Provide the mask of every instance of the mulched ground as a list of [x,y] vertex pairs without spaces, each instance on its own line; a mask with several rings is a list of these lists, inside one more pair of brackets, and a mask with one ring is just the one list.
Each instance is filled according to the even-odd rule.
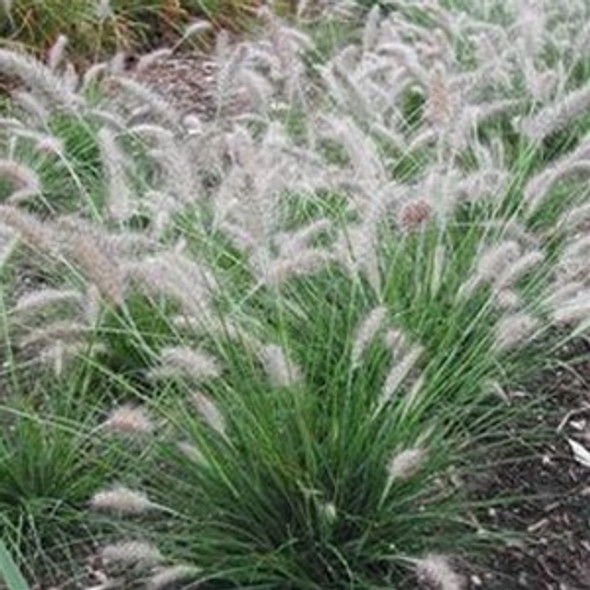
[[574,349],[566,352],[569,358],[578,358],[585,354],[586,359],[571,363],[565,368],[543,374],[526,388],[529,394],[543,400],[534,418],[552,434],[540,448],[533,450],[531,458],[493,471],[486,485],[485,497],[510,494],[522,499],[504,509],[488,511],[487,522],[526,536],[526,541],[515,542],[488,557],[477,567],[471,567],[469,588],[475,590],[590,590],[590,469],[575,461],[567,439],[572,438],[590,450],[590,344],[579,341]]

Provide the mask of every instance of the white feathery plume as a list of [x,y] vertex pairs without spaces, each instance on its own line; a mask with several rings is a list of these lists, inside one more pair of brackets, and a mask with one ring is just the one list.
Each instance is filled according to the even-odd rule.
[[243,68],[239,75],[239,80],[247,92],[252,107],[258,112],[267,113],[270,102],[274,89],[273,85],[269,82],[265,76],[251,69]]
[[204,456],[201,452],[196,446],[191,443],[187,442],[180,442],[177,446],[180,452],[191,461],[198,465],[207,465],[207,461]]
[[428,456],[424,449],[417,447],[403,450],[395,454],[390,460],[387,466],[388,478],[388,482],[387,487],[390,487],[394,481],[405,480],[415,475],[422,467]]
[[75,92],[77,89],[79,84],[80,78],[76,70],[74,65],[70,62],[68,62],[65,67],[65,70],[62,75],[62,78],[65,85],[71,92]]
[[520,245],[515,240],[505,240],[484,250],[480,254],[476,269],[468,279],[460,288],[458,292],[458,297],[470,297],[478,287],[484,283],[492,282],[518,260],[521,253]]
[[8,75],[13,75],[18,77],[24,82],[35,92],[46,96],[54,103],[70,109],[75,109],[80,103],[80,98],[69,90],[62,80],[57,76],[46,66],[30,56],[10,50],[0,49],[0,71]]
[[145,259],[140,262],[128,265],[127,269],[130,275],[146,290],[157,295],[166,295],[178,301],[188,316],[201,317],[209,313],[211,295],[215,287],[215,279],[204,266],[189,259],[179,251],[168,251]]
[[458,105],[455,104],[455,98],[451,96],[448,86],[445,82],[445,70],[443,64],[437,64],[429,76],[429,81],[427,94],[428,98],[427,110],[425,116],[433,125],[438,127],[446,125]]
[[201,571],[198,567],[183,565],[176,565],[160,570],[147,580],[147,590],[169,590],[179,584],[187,584],[195,581]]
[[232,52],[226,44],[225,36],[219,33],[216,51],[216,59],[218,65],[216,79],[216,97],[217,108],[220,113],[226,107],[233,90],[233,84],[238,75],[240,68],[244,67],[244,62],[248,52],[245,45],[239,44]]
[[391,328],[387,330],[384,336],[384,342],[387,348],[391,350],[394,358],[400,357],[407,348],[407,343],[406,338],[402,330],[398,328]]
[[19,240],[14,231],[7,227],[0,224],[0,269],[4,268],[17,248]]
[[587,257],[590,252],[590,235],[582,235],[577,236],[568,244],[563,253],[562,256],[563,259],[574,259],[582,257]]
[[225,236],[238,251],[244,253],[250,253],[255,249],[256,245],[255,238],[245,229],[234,223],[227,221],[223,221],[218,224],[217,229],[225,235]]
[[378,412],[388,403],[399,388],[402,383],[408,376],[410,372],[414,369],[424,352],[424,348],[419,345],[414,345],[398,360],[394,360],[393,364],[387,376],[383,386],[377,410]]
[[136,126],[132,129],[138,133],[151,133],[153,138],[157,141],[158,146],[150,150],[149,154],[159,165],[166,178],[167,190],[183,203],[188,204],[194,204],[199,198],[201,190],[198,184],[190,152],[184,142],[176,140],[173,133],[155,125],[144,125]]
[[113,131],[119,133],[125,133],[128,128],[125,119],[119,114],[114,112],[110,112],[105,109],[93,108],[87,111],[88,115],[92,117],[96,122],[103,126],[107,127]]
[[278,285],[290,278],[310,275],[320,271],[326,267],[329,263],[335,261],[335,256],[326,250],[316,249],[306,249],[291,257],[272,260],[268,264],[263,270],[263,283],[274,285]]
[[401,43],[392,42],[381,44],[378,50],[379,54],[394,57],[397,61],[424,89],[428,88],[428,82],[429,78],[428,73],[421,64],[416,52],[408,45]]
[[82,88],[87,89],[98,82],[100,77],[104,75],[108,72],[108,64],[105,62],[99,62],[89,67],[84,73],[82,79]]
[[421,398],[421,394],[423,390],[426,379],[425,375],[421,374],[415,379],[406,395],[404,396],[403,401],[403,415],[406,416],[414,407],[417,401]]
[[100,352],[105,353],[105,347],[100,343],[93,344],[83,341],[78,341],[68,342],[64,340],[56,340],[46,346],[39,351],[38,358],[41,363],[52,365],[56,376],[60,377],[67,362],[82,358],[86,359]]
[[106,178],[108,183],[107,196],[107,207],[110,217],[116,221],[126,221],[133,213],[133,206],[131,194],[125,168],[126,155],[117,143],[115,132],[104,126],[98,133],[98,141],[100,148]]
[[55,322],[46,326],[42,326],[30,331],[27,336],[21,339],[20,344],[23,348],[39,345],[50,345],[58,341],[63,343],[77,341],[89,331],[88,327],[80,323],[65,320]]
[[518,35],[519,40],[523,41],[522,51],[527,55],[533,57],[537,56],[544,46],[547,23],[547,15],[543,3],[537,2],[533,0],[520,0],[514,4],[517,11],[517,18],[513,27]]
[[582,226],[590,222],[590,203],[583,203],[585,204],[570,208],[560,217],[559,225],[567,228],[569,234],[572,234]]
[[421,582],[425,582],[431,585],[437,590],[464,590],[466,587],[465,581],[450,565],[448,558],[435,554],[429,554],[422,558],[412,560],[415,567],[417,576]]
[[180,131],[182,117],[175,107],[161,95],[142,84],[130,78],[121,76],[117,76],[115,79],[119,87],[131,97],[144,107],[145,107],[158,119],[170,125],[174,129]]
[[300,370],[287,356],[284,350],[281,346],[272,344],[270,345],[265,345],[258,351],[258,355],[273,385],[280,387],[289,387],[295,385],[303,378]]
[[[108,62],[107,65],[108,72],[113,76],[123,75],[125,73],[128,55],[125,51],[117,51],[111,58]],[[109,78],[109,84],[111,81]]]
[[74,233],[69,236],[69,252],[73,259],[80,267],[83,273],[98,289],[102,297],[111,304],[117,306],[122,304],[124,300],[125,274],[123,270],[110,254],[104,251],[99,241],[94,236],[80,233]]
[[190,400],[208,426],[222,437],[227,439],[226,429],[227,430],[225,418],[218,406],[208,397],[202,393],[198,392],[191,394]]
[[532,116],[525,119],[522,123],[522,129],[525,135],[533,141],[541,141],[547,136],[563,128],[574,119],[582,114],[590,105],[590,83],[576,90],[572,91],[556,103],[548,105]]
[[[554,185],[560,180],[567,176],[578,174],[586,176],[590,173],[590,154],[585,158],[578,158],[576,151],[558,160],[554,163],[546,167],[540,172],[529,180],[526,185],[523,192],[523,198],[524,202],[528,207],[531,213],[537,210],[538,208],[549,194]],[[585,145],[585,152],[588,148]]]
[[13,91],[11,95],[13,103],[30,115],[41,125],[45,126],[50,118],[50,109],[44,104],[40,98],[36,97],[33,93],[22,90],[16,90],[18,91]]
[[515,99],[500,99],[492,102],[473,105],[466,105],[460,112],[459,120],[453,124],[449,138],[449,144],[454,148],[458,150],[465,149],[469,145],[476,142],[475,137],[476,132],[479,126],[485,122],[486,120],[516,109],[521,106],[522,101]]
[[157,378],[173,376],[179,374],[199,381],[216,378],[221,375],[221,369],[217,360],[206,352],[188,347],[182,346],[173,346],[163,348],[160,352],[159,358],[160,362],[160,366],[150,373]]
[[98,512],[105,512],[121,516],[141,515],[155,508],[155,505],[150,501],[145,493],[129,489],[129,488],[120,485],[95,493],[90,502],[91,509]]
[[351,354],[352,366],[357,367],[360,363],[362,356],[370,344],[384,324],[387,317],[388,309],[384,306],[379,306],[371,310],[367,316],[362,321],[356,331]]
[[318,505],[318,510],[323,519],[328,523],[332,524],[336,522],[338,515],[337,506],[332,502],[320,502]]
[[175,44],[172,51],[175,51],[187,40],[193,37],[198,37],[213,30],[213,25],[209,21],[198,19],[188,25],[184,30],[182,35]]
[[375,4],[368,14],[366,18],[363,30],[362,47],[365,55],[374,50],[375,46],[377,45],[379,33],[379,26],[381,18],[381,9],[379,4]]
[[535,250],[528,252],[519,258],[502,272],[495,281],[494,285],[496,289],[501,290],[511,287],[521,278],[526,274],[538,266],[544,261],[545,257],[542,251],[538,250]]
[[64,55],[66,47],[68,43],[68,39],[64,34],[60,34],[48,52],[47,63],[50,69],[55,72],[59,67],[64,59]]
[[512,349],[523,344],[530,339],[539,324],[537,320],[529,315],[521,312],[517,312],[506,315],[500,319],[496,327],[496,331],[494,343],[494,348],[501,352]]
[[15,306],[11,312],[21,317],[42,312],[60,305],[80,305],[82,301],[82,296],[80,292],[72,289],[69,290],[63,289],[42,288],[24,294],[18,299]]
[[554,321],[558,324],[564,324],[566,325],[590,320],[590,292],[586,289],[577,292],[572,288],[572,292],[571,296],[566,298],[564,293],[561,298],[553,303],[553,312],[552,316]]
[[124,404],[113,409],[109,414],[107,418],[102,424],[102,428],[113,433],[125,435],[139,435],[152,434],[154,427],[145,409],[139,406],[135,406],[128,404]]
[[32,137],[36,142],[36,150],[41,154],[48,156],[57,156],[63,159],[64,155],[64,144],[59,138],[50,135],[36,134],[31,133],[30,137]]
[[100,552],[100,556],[103,563],[109,571],[113,569],[118,570],[123,567],[126,570],[131,567],[143,570],[148,570],[158,565],[163,561],[163,557],[157,547],[147,542],[141,541],[128,541],[114,544],[103,547]]
[[510,310],[514,310],[520,307],[522,302],[518,294],[512,290],[508,288],[502,288],[494,293],[494,300],[497,306],[502,309]]
[[279,249],[280,257],[284,258],[288,257],[295,256],[302,250],[306,249],[317,236],[326,232],[332,227],[332,223],[329,219],[321,219],[315,220],[304,226],[290,233],[279,233],[274,237]]
[[568,281],[563,284],[563,282],[559,281],[549,287],[548,291],[544,299],[544,304],[551,307],[557,307],[564,303],[565,303],[581,293],[585,290],[585,284],[581,281]]
[[433,208],[429,201],[423,198],[419,197],[406,202],[401,208],[398,217],[398,224],[401,230],[408,232],[419,229],[420,228],[428,223],[432,217],[433,213]]
[[13,186],[13,190],[6,201],[13,204],[18,204],[42,193],[42,188],[40,180],[38,176],[31,168],[13,160],[4,159],[0,159],[0,177],[8,180]]
[[185,29],[183,33],[183,37],[185,38],[205,32],[209,31],[213,29],[213,25],[209,21],[203,20],[196,20],[188,25]]
[[95,15],[99,21],[103,21],[107,19],[112,17],[114,13],[109,0],[95,0],[94,9],[95,7]]

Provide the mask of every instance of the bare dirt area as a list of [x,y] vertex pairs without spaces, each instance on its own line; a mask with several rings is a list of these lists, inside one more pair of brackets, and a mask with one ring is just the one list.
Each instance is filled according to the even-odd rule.
[[543,401],[534,417],[554,436],[549,436],[546,443],[534,450],[529,459],[512,463],[492,473],[485,494],[488,498],[498,495],[522,498],[503,509],[491,509],[486,516],[490,524],[521,534],[526,540],[508,543],[504,549],[495,552],[470,571],[470,588],[488,590],[586,590],[590,588],[590,468],[575,460],[569,440],[577,442],[590,449],[590,345],[580,341],[573,350],[568,350],[566,358],[585,358],[579,361],[570,361],[561,368],[542,375],[528,387],[531,394],[542,397]]

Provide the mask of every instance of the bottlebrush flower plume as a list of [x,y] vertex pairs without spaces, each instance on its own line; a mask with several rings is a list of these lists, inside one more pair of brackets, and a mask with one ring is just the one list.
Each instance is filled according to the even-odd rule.
[[497,324],[494,344],[495,350],[502,351],[512,349],[524,343],[531,338],[535,329],[539,323],[536,319],[525,313],[515,313],[504,316]]
[[160,367],[155,368],[151,373],[152,376],[158,378],[179,375],[192,378],[198,381],[216,378],[221,375],[221,369],[217,360],[209,354],[202,351],[186,347],[178,346],[180,347],[166,347],[161,350],[160,355]]
[[386,378],[381,394],[378,411],[389,401],[410,372],[416,365],[425,350],[421,345],[415,345],[399,360],[394,360],[392,367]]
[[463,590],[465,587],[465,581],[450,565],[448,558],[440,555],[430,554],[420,559],[413,560],[418,578],[422,582],[430,583],[435,590]]
[[97,492],[92,498],[90,502],[91,509],[100,512],[105,512],[114,514],[119,516],[136,515],[140,515],[154,508],[154,506],[145,493],[133,490],[123,486],[116,486],[107,490]]
[[387,316],[387,308],[383,306],[378,306],[371,311],[363,320],[357,330],[355,336],[352,349],[351,358],[353,366],[358,366],[362,356],[383,325]]
[[13,191],[8,197],[7,201],[13,204],[18,204],[26,201],[42,192],[42,188],[40,180],[36,173],[31,168],[13,160],[0,159],[0,178],[7,180],[13,187]]
[[193,404],[207,425],[213,430],[226,439],[226,423],[225,418],[220,410],[214,402],[205,395],[199,392],[196,392],[191,395],[190,399]]
[[195,581],[201,571],[198,567],[183,565],[178,565],[163,569],[152,576],[147,582],[147,590],[170,590],[177,587]]
[[102,548],[100,552],[101,560],[108,571],[132,568],[143,570],[148,570],[156,566],[163,561],[163,557],[157,547],[147,542],[141,541],[128,541],[109,545]]
[[416,474],[422,467],[427,457],[426,451],[420,448],[413,448],[403,450],[392,457],[387,466],[388,475],[388,479],[390,483],[397,480],[404,480],[409,478]]
[[20,297],[12,311],[19,316],[26,316],[41,312],[62,305],[81,304],[82,296],[77,290],[65,290],[46,288],[37,290],[26,293]]
[[283,348],[277,345],[264,345],[259,352],[259,356],[264,367],[272,383],[279,387],[288,387],[293,385],[300,381],[302,377],[301,371],[287,356]]
[[119,434],[129,434],[133,435],[150,434],[154,431],[154,427],[145,409],[141,407],[126,404],[113,409],[102,426],[108,431]]
[[402,230],[407,232],[416,230],[425,225],[432,218],[432,207],[427,200],[420,198],[406,203],[402,208],[399,215],[398,222],[399,225]]

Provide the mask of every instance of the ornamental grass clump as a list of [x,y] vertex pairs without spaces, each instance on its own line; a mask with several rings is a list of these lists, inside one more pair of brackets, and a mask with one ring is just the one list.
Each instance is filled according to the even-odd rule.
[[[374,6],[355,39],[319,59],[313,37],[264,9],[262,35],[233,44],[221,33],[212,59],[217,71],[214,114],[201,118],[181,112],[153,90],[122,82],[116,58],[75,79],[20,54],[2,53],[0,66],[20,75],[29,92],[0,122],[1,136],[8,202],[0,206],[5,356],[13,381],[35,370],[49,383],[84,370],[84,383],[102,391],[92,436],[125,458],[125,469],[108,469],[85,499],[97,555],[107,564],[108,583],[161,585],[178,580],[225,588],[402,588],[420,581],[445,590],[464,587],[454,556],[491,544],[499,532],[477,519],[478,505],[465,484],[488,442],[499,460],[512,443],[503,433],[518,412],[505,393],[546,362],[565,340],[586,330],[590,305],[586,226],[570,216],[586,206],[584,153],[588,130],[580,110],[585,82],[577,23],[589,16],[590,7],[550,2],[532,11],[519,2],[499,3],[495,12],[476,6],[459,11],[433,3],[403,3],[389,14]],[[41,133],[68,148],[42,176],[29,143]],[[59,174],[69,197],[52,208],[47,193]],[[78,137],[90,138],[86,161],[69,156]],[[12,183],[11,170],[40,183]],[[28,193],[12,203],[12,190]]]

